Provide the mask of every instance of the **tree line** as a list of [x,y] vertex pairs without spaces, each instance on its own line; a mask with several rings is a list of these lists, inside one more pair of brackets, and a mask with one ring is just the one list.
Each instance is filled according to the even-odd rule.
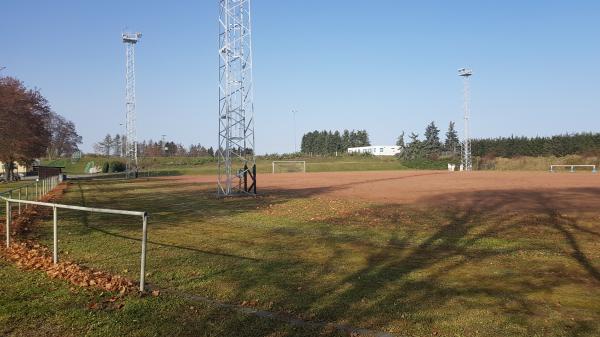
[[10,181],[17,178],[13,173],[16,163],[29,166],[36,160],[45,155],[51,158],[70,156],[78,150],[78,145],[82,143],[82,137],[78,135],[74,124],[53,111],[47,99],[36,89],[29,89],[18,79],[11,77],[0,77],[0,159],[4,167],[5,180]]
[[349,147],[358,147],[369,146],[371,145],[368,134],[366,130],[345,130],[342,132],[321,130],[323,131],[314,130],[303,135],[301,143],[301,152],[306,154],[325,155],[329,155],[337,153],[345,153]]
[[472,140],[472,155],[482,157],[504,157],[508,158],[522,156],[555,156],[559,157],[574,154],[586,155],[591,154],[596,155],[600,153],[600,133],[573,133],[544,137],[518,137],[514,136],[506,137],[476,139]]
[[[509,158],[523,156],[555,156],[559,157],[573,154],[586,155],[598,155],[600,151],[600,133],[574,133],[544,137],[519,137],[515,136],[505,137],[471,139],[471,154],[476,157],[502,157]],[[406,160],[425,159],[436,159],[440,157],[451,158],[460,156],[462,144],[455,129],[455,122],[450,122],[445,136],[445,140],[442,144],[439,137],[440,131],[432,121],[425,129],[423,141],[414,132],[409,135],[409,142],[405,143],[404,132],[399,136],[396,144],[403,149],[399,157]]]
[[[142,141],[137,144],[138,155],[145,157],[171,157],[175,156],[182,157],[203,157],[205,156],[214,157],[214,149],[211,147],[206,147],[199,144],[193,144],[188,147],[172,141],[155,141],[150,139]],[[94,153],[105,156],[115,156],[122,157],[126,156],[127,148],[127,141],[125,135],[115,134],[114,136],[107,134],[101,141],[94,144]]]

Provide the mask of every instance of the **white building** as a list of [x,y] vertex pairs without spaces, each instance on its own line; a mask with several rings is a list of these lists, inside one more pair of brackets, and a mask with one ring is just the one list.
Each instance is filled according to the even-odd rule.
[[[25,166],[18,163],[15,163],[15,173],[20,175],[24,175],[27,173],[28,169],[29,168]],[[4,163],[2,162],[0,162],[0,175],[4,175],[5,173]]]
[[403,151],[402,150],[401,147],[394,145],[391,146],[387,145],[379,145],[375,146],[359,147],[348,148],[348,153],[351,154],[355,153],[358,154],[368,153],[377,156],[393,156]]

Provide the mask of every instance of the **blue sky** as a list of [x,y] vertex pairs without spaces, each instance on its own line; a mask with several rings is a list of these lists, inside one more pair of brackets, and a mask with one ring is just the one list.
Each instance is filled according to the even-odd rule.
[[[422,133],[425,125],[433,119],[444,132],[451,119],[462,129],[462,84],[456,70],[464,66],[472,68],[472,132],[475,137],[522,135],[532,136],[581,131],[599,131],[600,117],[600,1],[373,1],[311,0],[295,1],[253,0],[256,128],[258,153],[292,152],[294,142],[291,109],[297,109],[297,136],[314,129],[368,129],[373,143],[391,144],[401,131]],[[0,65],[8,68],[1,74],[19,77],[29,86],[38,87],[51,103],[55,111],[74,121],[84,139],[83,149],[87,151],[106,134],[120,132],[124,117],[124,47],[120,41],[122,30],[141,31],[144,35],[136,53],[138,137],[142,139],[159,139],[161,135],[184,144],[197,143],[214,146],[217,139],[217,13],[218,0],[172,1],[43,1],[3,0],[0,10]]]

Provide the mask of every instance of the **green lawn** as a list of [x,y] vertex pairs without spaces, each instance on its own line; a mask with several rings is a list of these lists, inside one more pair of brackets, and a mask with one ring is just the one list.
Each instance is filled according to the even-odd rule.
[[[10,309],[3,302],[0,311],[0,326],[6,326],[5,333],[26,334],[32,323],[19,314],[31,310],[42,318],[35,323],[37,329],[66,333],[66,329],[53,330],[57,321],[94,334],[128,334],[134,330],[141,334],[228,335],[271,336],[315,335],[320,331],[292,330],[292,326],[199,304],[199,313],[189,313],[187,296],[192,294],[231,304],[250,303],[257,308],[308,320],[345,323],[358,327],[412,336],[597,336],[600,332],[600,247],[598,243],[598,214],[555,214],[551,212],[523,213],[473,207],[469,209],[422,209],[416,207],[321,199],[317,195],[300,198],[274,197],[215,200],[213,184],[184,184],[166,180],[154,179],[145,181],[91,182],[73,183],[64,198],[65,203],[114,208],[151,211],[148,259],[148,281],[152,286],[171,291],[172,295],[156,298],[128,298],[123,310],[92,312],[85,305],[95,294],[84,290],[75,295],[67,293],[69,286],[34,273],[22,273],[4,265],[1,292],[9,295]],[[60,211],[60,257],[138,279],[140,222],[136,219]],[[37,239],[51,245],[50,224],[46,223],[35,231]]]
[[34,182],[30,181],[17,181],[19,182],[0,183],[0,193],[6,192],[23,186],[32,184]]
[[[242,314],[236,311],[187,300],[177,296],[163,294],[159,297],[146,296],[142,298],[133,296],[126,298],[121,309],[107,302],[113,294],[103,293],[99,291],[75,289],[64,282],[50,279],[44,274],[39,272],[24,272],[0,260],[0,328],[0,335],[5,336],[193,336],[251,336],[282,335],[315,336],[322,332],[322,329],[296,327],[275,321]],[[338,334],[327,334],[334,337]]]

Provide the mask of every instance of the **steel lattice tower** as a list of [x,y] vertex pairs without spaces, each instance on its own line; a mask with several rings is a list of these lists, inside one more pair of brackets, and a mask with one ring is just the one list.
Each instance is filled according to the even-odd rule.
[[471,141],[470,134],[470,92],[469,79],[472,74],[472,70],[464,68],[458,70],[459,74],[463,79],[464,111],[464,135],[462,157],[462,163],[465,171],[472,171]]
[[122,40],[126,47],[126,136],[125,143],[127,162],[127,176],[135,175],[138,167],[137,148],[136,119],[136,114],[135,107],[136,103],[135,90],[135,46],[141,37],[142,33],[122,33]]
[[256,176],[254,130],[253,75],[251,27],[251,0],[219,0],[219,101],[218,168],[217,193],[221,196],[228,196],[240,194],[256,195]]

